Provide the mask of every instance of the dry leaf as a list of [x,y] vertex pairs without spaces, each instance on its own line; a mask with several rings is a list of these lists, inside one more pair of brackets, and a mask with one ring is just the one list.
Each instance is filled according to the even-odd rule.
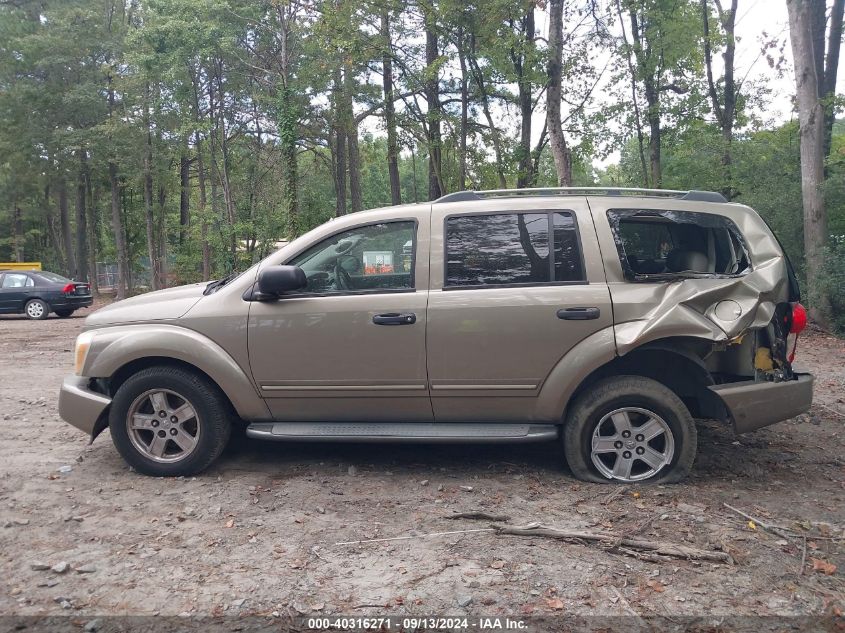
[[817,558],[811,557],[813,564],[813,570],[822,573],[826,575],[833,575],[837,569],[836,565],[823,560]]
[[547,598],[546,601],[547,605],[550,609],[559,610],[564,609],[564,603],[558,598]]
[[234,519],[230,519],[225,525],[226,528],[233,528],[235,523]]
[[656,592],[661,593],[665,591],[665,586],[657,580],[653,579],[646,582],[646,584]]
[[502,569],[506,563],[502,560],[496,560],[491,563],[490,567],[494,569]]

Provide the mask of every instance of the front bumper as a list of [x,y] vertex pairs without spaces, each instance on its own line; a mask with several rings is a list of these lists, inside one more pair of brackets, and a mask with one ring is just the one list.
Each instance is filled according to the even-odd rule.
[[61,418],[73,426],[85,432],[93,438],[97,429],[102,427],[98,422],[107,414],[107,410],[112,399],[89,388],[89,378],[74,375],[65,377],[59,396],[59,413]]
[[812,403],[812,396],[814,377],[809,374],[797,374],[794,380],[779,382],[768,382],[744,381],[711,386],[708,388],[721,398],[732,419],[736,433],[743,433],[761,428],[791,418],[808,411]]

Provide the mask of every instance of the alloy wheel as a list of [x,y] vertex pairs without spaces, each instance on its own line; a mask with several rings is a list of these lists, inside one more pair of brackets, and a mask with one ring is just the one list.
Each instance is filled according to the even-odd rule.
[[126,424],[129,438],[133,446],[145,457],[156,462],[171,463],[185,459],[195,450],[200,438],[201,428],[199,418],[193,405],[184,397],[173,391],[165,389],[154,389],[141,394],[134,400],[127,413]]
[[626,482],[635,482],[651,478],[671,463],[674,456],[675,444],[671,428],[659,415],[646,409],[635,407],[624,407],[612,411],[601,418],[594,428],[591,443],[591,461],[596,468],[605,478]]

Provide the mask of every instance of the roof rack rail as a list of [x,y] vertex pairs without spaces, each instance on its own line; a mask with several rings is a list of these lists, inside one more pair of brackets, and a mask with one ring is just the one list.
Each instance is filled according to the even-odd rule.
[[476,191],[470,190],[456,192],[445,195],[435,200],[433,203],[460,202],[502,197],[541,196],[633,196],[663,198],[671,198],[689,201],[694,201],[718,203],[724,203],[728,200],[719,192],[691,190],[687,191],[660,189],[630,188],[578,187],[561,187],[557,188],[537,188],[503,189]]

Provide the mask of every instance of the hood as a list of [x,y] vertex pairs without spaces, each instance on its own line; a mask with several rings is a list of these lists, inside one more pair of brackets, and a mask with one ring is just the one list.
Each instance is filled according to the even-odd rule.
[[188,312],[197,302],[203,298],[203,291],[208,283],[206,282],[172,288],[143,294],[110,304],[98,310],[87,317],[85,321],[85,329],[109,325],[136,322],[178,319]]

